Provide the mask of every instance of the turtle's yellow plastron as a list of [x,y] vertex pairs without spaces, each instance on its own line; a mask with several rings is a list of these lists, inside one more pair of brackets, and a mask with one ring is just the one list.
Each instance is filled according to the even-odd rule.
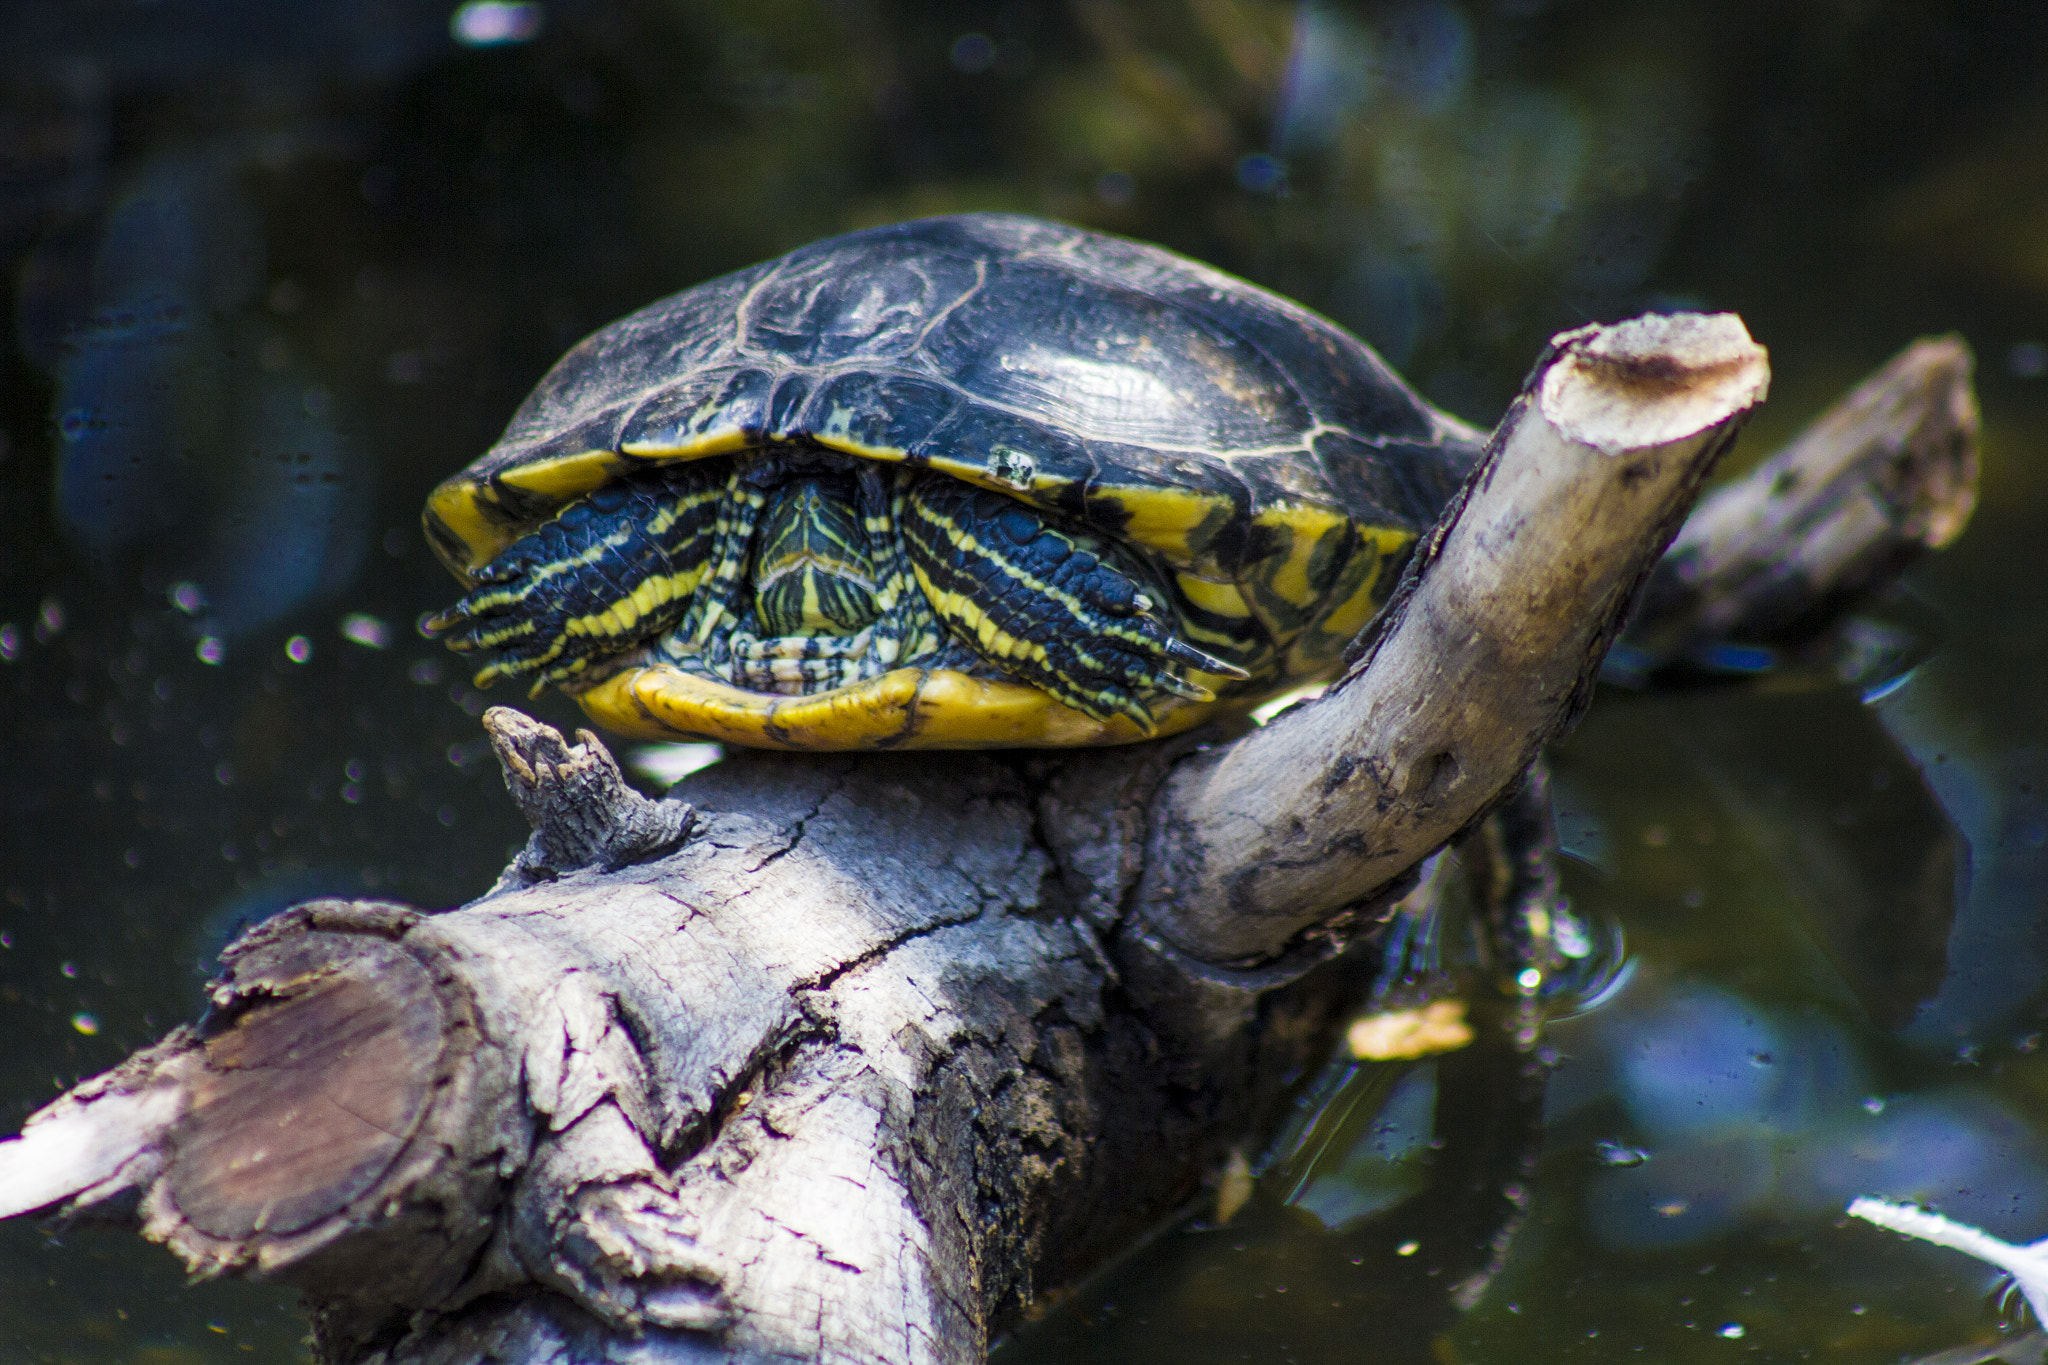
[[[784,750],[924,748],[1074,747],[1128,743],[1146,737],[1126,716],[1098,720],[1065,706],[1035,687],[973,677],[953,670],[898,669],[877,678],[806,696],[765,695],[728,686],[665,663],[625,670],[579,693],[576,700],[595,721],[620,734],[658,740],[686,738]],[[1156,711],[1158,734],[1175,734],[1211,717],[1213,707],[1183,703]]]

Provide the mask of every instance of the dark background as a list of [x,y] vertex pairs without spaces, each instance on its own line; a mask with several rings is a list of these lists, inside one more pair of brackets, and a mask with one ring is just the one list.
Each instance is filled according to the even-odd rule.
[[[1835,1225],[1849,1194],[1920,1196],[2019,1239],[2048,1233],[2048,1164],[2034,1135],[2048,1087],[2030,1039],[2041,1009],[2043,575],[2048,376],[2048,9],[2030,0],[1668,3],[1574,0],[1295,4],[1224,0],[868,4],[841,0],[287,4],[229,0],[5,0],[0,17],[0,256],[9,314],[0,335],[0,1115],[5,1127],[197,1010],[209,958],[237,926],[298,899],[331,892],[446,907],[484,890],[522,833],[474,722],[485,701],[412,623],[453,594],[415,529],[424,491],[488,445],[528,386],[580,335],[653,298],[830,233],[922,214],[986,207],[1036,212],[1164,243],[1294,295],[1361,332],[1443,407],[1490,424],[1551,332],[1657,307],[1735,309],[1772,352],[1775,395],[1735,458],[1752,459],[1914,335],[1960,329],[1978,349],[1986,425],[1983,505],[1964,543],[1909,580],[1940,651],[1879,701],[1844,687],[1607,700],[1559,759],[1582,858],[1574,898],[1627,931],[1633,975],[1613,1000],[1569,1026],[1535,1217],[1495,1290],[1428,1349],[1434,1359],[1902,1357],[1996,1334],[2000,1315],[1974,1262]],[[1376,1223],[1326,1197],[1229,1236],[1169,1236],[1020,1347],[1046,1358],[1362,1360],[1401,1335],[1346,1304]],[[169,1258],[109,1234],[0,1230],[0,1358],[42,1361],[291,1359],[300,1328],[275,1290],[183,1287]],[[1959,909],[1944,985],[1931,1001],[1872,1002],[1844,953],[1845,905],[1898,891],[1900,852],[1948,841]],[[1653,1091],[1692,1066],[1713,1123],[1671,1121]],[[1611,1169],[1586,1156],[1596,1141],[1632,1141],[1653,1159]],[[1329,1177],[1364,1189],[1371,1152]],[[1338,1287],[1310,1313],[1302,1284]]]

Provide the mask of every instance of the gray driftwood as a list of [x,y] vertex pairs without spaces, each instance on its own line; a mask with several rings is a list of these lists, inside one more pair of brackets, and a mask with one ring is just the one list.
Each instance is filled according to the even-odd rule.
[[[314,902],[259,926],[227,952],[209,1016],[53,1103],[0,1151],[0,1216],[62,1207],[116,1211],[202,1273],[264,1273],[304,1287],[326,1362],[975,1361],[994,1330],[1185,1203],[1276,1110],[1283,1077],[1320,1058],[1373,972],[1372,931],[1399,895],[1424,914],[1441,874],[1409,891],[1424,860],[1510,795],[1537,750],[1583,707],[1602,654],[1715,456],[1764,387],[1763,356],[1733,319],[1673,318],[1581,330],[1556,341],[1333,693],[1258,730],[1080,755],[730,756],[659,802],[633,794],[594,737],[575,745],[513,711],[485,718],[534,840],[488,895],[444,915],[367,902]],[[1549,882],[1540,787],[1527,786],[1482,843],[1499,943],[1533,961]],[[1898,441],[1967,446],[1967,374],[1951,368],[1948,384],[1892,393],[1903,416],[1804,437],[1790,466],[1865,468]],[[1894,518],[1830,522],[1868,541],[1832,559],[1897,563],[1931,537]]]
[[1949,336],[1917,341],[1861,384],[1779,452],[1700,502],[1663,558],[1645,592],[1641,623],[1628,634],[1635,668],[1651,669],[1684,662],[1704,645],[1730,640],[1795,647],[1826,628],[1840,610],[1888,584],[1913,557],[1952,542],[1964,529],[1976,502],[1978,413],[1971,381],[1973,358],[1961,338]]

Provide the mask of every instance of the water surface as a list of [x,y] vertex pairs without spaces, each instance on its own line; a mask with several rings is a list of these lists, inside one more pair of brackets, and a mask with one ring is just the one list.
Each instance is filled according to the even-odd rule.
[[[10,305],[0,377],[0,686],[8,770],[0,847],[0,1097],[5,1126],[196,1012],[209,957],[240,925],[309,895],[385,896],[437,908],[479,893],[522,835],[475,724],[485,700],[411,624],[451,594],[415,529],[424,490],[484,447],[551,359],[585,332],[654,297],[829,233],[926,212],[1014,207],[1164,242],[1296,295],[1362,332],[1445,407],[1489,423],[1548,334],[1581,322],[1676,306],[1737,309],[1772,352],[1775,396],[1734,458],[1751,460],[1915,335],[1959,329],[1979,349],[1985,418],[1983,506],[1962,543],[1914,571],[1884,616],[1923,629],[1932,653],[1885,691],[1808,676],[1659,696],[1610,691],[1558,755],[1575,906],[1627,943],[1626,979],[1550,1036],[1559,1064],[1539,1111],[1485,1048],[1387,1074],[1330,1074],[1321,1095],[1347,1107],[1311,1160],[1286,1153],[1237,1220],[1168,1231],[1023,1333],[1010,1360],[1901,1360],[2012,1332],[1990,1273],[1959,1256],[1844,1222],[1853,1194],[1919,1198],[2015,1239],[2048,1235],[2048,1063],[2043,1056],[2048,764],[2042,721],[2048,411],[2048,17],[2031,3],[1655,4],[1616,0],[1293,4],[1190,0],[1095,3],[388,3],[287,10],[232,0],[151,6],[11,0],[0,11],[0,237]],[[185,1284],[171,1258],[122,1234],[0,1227],[0,1341],[23,1362],[296,1360],[304,1327],[276,1288]],[[1512,1179],[1525,1215],[1489,1277],[1452,1245]]]

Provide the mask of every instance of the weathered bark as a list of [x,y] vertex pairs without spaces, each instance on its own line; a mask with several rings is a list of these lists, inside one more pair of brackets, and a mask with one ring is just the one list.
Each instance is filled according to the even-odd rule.
[[[208,1018],[57,1101],[0,1151],[0,1216],[63,1204],[124,1209],[201,1273],[264,1272],[305,1286],[326,1361],[975,1360],[994,1329],[1188,1200],[1231,1147],[1272,1119],[1283,1080],[1319,1059],[1376,968],[1370,929],[1415,865],[1509,793],[1535,749],[1582,704],[1600,654],[1715,450],[1762,387],[1761,357],[1733,321],[1640,323],[1561,337],[1493,442],[1485,466],[1409,568],[1396,602],[1334,696],[1229,743],[1216,736],[1082,755],[730,756],[657,803],[633,794],[591,736],[576,745],[510,711],[486,717],[512,790],[536,835],[495,889],[441,916],[363,902],[304,905],[259,927],[229,950]],[[1540,790],[1525,786],[1476,868],[1505,953],[1540,965],[1549,881]],[[1299,844],[1334,865],[1246,879],[1247,860]],[[1463,1258],[1476,1286],[1501,1252],[1496,1238]],[[1413,892],[1407,910],[1424,914],[1440,875]],[[1315,901],[1312,912],[1275,900],[1284,885]],[[1233,804],[1282,822],[1247,829]]]

